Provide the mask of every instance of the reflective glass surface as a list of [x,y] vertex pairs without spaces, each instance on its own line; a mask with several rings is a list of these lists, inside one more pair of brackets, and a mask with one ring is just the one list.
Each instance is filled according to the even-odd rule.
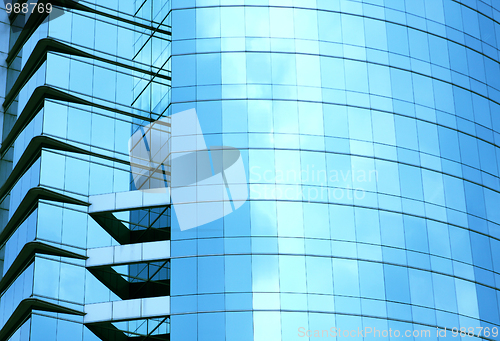
[[[494,0],[91,0],[55,10],[28,33],[20,34],[6,16],[1,23],[12,27],[4,53],[7,60],[3,121],[0,200],[0,252],[4,268],[0,282],[0,340],[114,340],[141,338],[152,340],[314,340],[319,337],[393,340],[404,335],[405,339],[462,340],[476,339],[500,340],[500,134],[500,4]],[[169,118],[195,108],[206,147],[229,146],[239,150],[249,198],[240,204],[231,197],[223,208],[207,205],[191,215],[222,216],[191,229],[182,229],[182,215],[171,206],[147,204],[131,165],[133,148],[144,148],[153,162],[145,128],[155,121]],[[170,257],[156,258],[155,242],[170,240]],[[169,313],[152,299],[170,295]],[[170,181],[170,170],[160,169],[158,181]],[[101,263],[90,263],[95,251]],[[131,138],[138,133],[145,146]]]
[[[490,330],[498,328],[497,273],[495,268],[499,218],[495,208],[499,201],[498,124],[500,84],[498,3],[483,1],[314,0],[310,1],[248,0],[202,1],[172,1],[172,112],[196,108],[202,129],[214,141],[223,141],[242,150],[248,170],[250,200],[218,224],[203,226],[192,232],[172,228],[172,256],[188,257],[172,261],[172,310],[180,314],[172,318],[172,340],[238,339],[233,328],[249,329],[248,340],[296,340],[331,336],[331,330],[363,330],[432,331],[431,339],[441,339],[435,328],[454,329],[489,330],[489,338],[498,339]],[[395,335],[359,335],[359,339],[389,339]],[[225,311],[225,321],[218,311]]]

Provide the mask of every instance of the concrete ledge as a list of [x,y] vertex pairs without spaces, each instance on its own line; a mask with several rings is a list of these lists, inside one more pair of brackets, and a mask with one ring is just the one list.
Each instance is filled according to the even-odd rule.
[[135,244],[121,245],[106,247],[88,249],[87,254],[86,267],[91,267],[109,265],[114,265],[136,263],[141,262],[170,259],[170,241],[166,241],[150,242]]
[[112,322],[133,320],[149,318],[166,316],[170,315],[170,296],[164,296],[160,297],[126,300],[85,305],[85,312],[84,323]]
[[89,201],[90,205],[89,209],[89,213],[93,213],[119,211],[152,207],[165,206],[170,205],[170,192],[168,188],[162,188],[158,189],[139,191],[140,190],[132,191],[120,192],[105,194],[89,196]]

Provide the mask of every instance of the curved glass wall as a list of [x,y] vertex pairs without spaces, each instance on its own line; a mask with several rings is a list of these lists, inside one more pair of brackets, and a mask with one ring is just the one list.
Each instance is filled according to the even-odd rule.
[[447,328],[447,338],[473,336],[499,340],[500,220],[499,210],[500,128],[500,6],[496,1],[464,0],[287,0],[173,0],[172,5],[172,114],[195,108],[207,146],[230,146],[240,149],[249,182],[249,200],[231,214],[194,229],[181,231],[172,216],[171,340],[301,340],[318,337],[341,337],[394,339],[397,335],[437,340],[445,337],[441,329]]

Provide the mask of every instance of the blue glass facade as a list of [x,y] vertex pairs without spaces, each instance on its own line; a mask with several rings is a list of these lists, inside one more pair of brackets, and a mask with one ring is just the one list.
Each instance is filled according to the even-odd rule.
[[[368,328],[403,332],[430,330],[432,335],[424,339],[437,339],[436,328],[446,328],[451,341],[453,328],[490,332],[482,335],[498,340],[498,309],[499,164],[500,71],[499,67],[500,7],[496,1],[386,0],[345,1],[333,0],[195,0],[172,2],[172,112],[196,108],[208,144],[239,147],[248,167],[250,200],[225,218],[191,231],[172,230],[172,279],[171,298],[172,340],[304,340],[332,327],[347,331]],[[392,333],[380,339],[395,339]]]
[[170,85],[170,48],[169,1],[53,1],[51,14],[39,10],[8,14],[2,9],[3,30],[1,34],[4,69],[3,117],[2,162],[0,254],[2,261],[2,277],[0,281],[0,340],[73,340],[78,341],[139,339],[168,340],[170,326],[169,313],[170,263],[169,259],[170,207],[146,207],[128,199],[129,206],[100,207],[99,202],[109,203],[102,195],[120,193],[133,194],[129,158],[129,137],[145,122],[156,121],[167,107]]
[[[500,4],[495,0],[188,0],[155,1],[109,0],[68,2],[65,14],[57,11],[48,17],[38,14],[25,19],[26,25],[11,32],[0,52],[9,68],[0,67],[5,84],[0,174],[1,246],[3,273],[0,283],[0,340],[125,340],[140,337],[153,340],[314,340],[319,338],[460,340],[500,340],[500,177]],[[130,164],[131,136],[157,121],[195,108],[206,146],[229,146],[239,149],[248,182],[249,199],[225,209],[220,218],[192,229],[183,229],[174,206],[151,201],[150,193],[139,189]],[[20,25],[13,16],[1,19],[0,27]]]

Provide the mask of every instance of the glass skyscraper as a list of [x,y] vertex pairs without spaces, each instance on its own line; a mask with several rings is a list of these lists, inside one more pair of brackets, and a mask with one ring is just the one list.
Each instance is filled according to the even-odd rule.
[[[0,189],[2,230],[0,234],[3,275],[0,281],[0,340],[107,340],[168,339],[170,328],[169,304],[170,286],[170,207],[151,207],[132,200],[137,196],[130,171],[129,139],[138,128],[160,118],[168,107],[170,88],[170,53],[171,31],[169,20],[170,3],[166,1],[138,1],[116,0],[95,2],[75,1],[40,3],[25,10],[8,2],[2,12],[2,21],[10,24],[12,29],[2,29],[2,56],[9,69],[2,73],[6,87],[3,103],[2,172],[3,185]],[[123,204],[123,195],[132,197]],[[111,193],[115,201],[105,197]]]
[[0,167],[0,241],[4,275],[0,281],[0,340],[256,340],[377,339],[474,340],[499,340],[500,316],[500,3],[496,0],[133,0],[57,1],[49,15],[42,11],[0,17],[3,130]]

